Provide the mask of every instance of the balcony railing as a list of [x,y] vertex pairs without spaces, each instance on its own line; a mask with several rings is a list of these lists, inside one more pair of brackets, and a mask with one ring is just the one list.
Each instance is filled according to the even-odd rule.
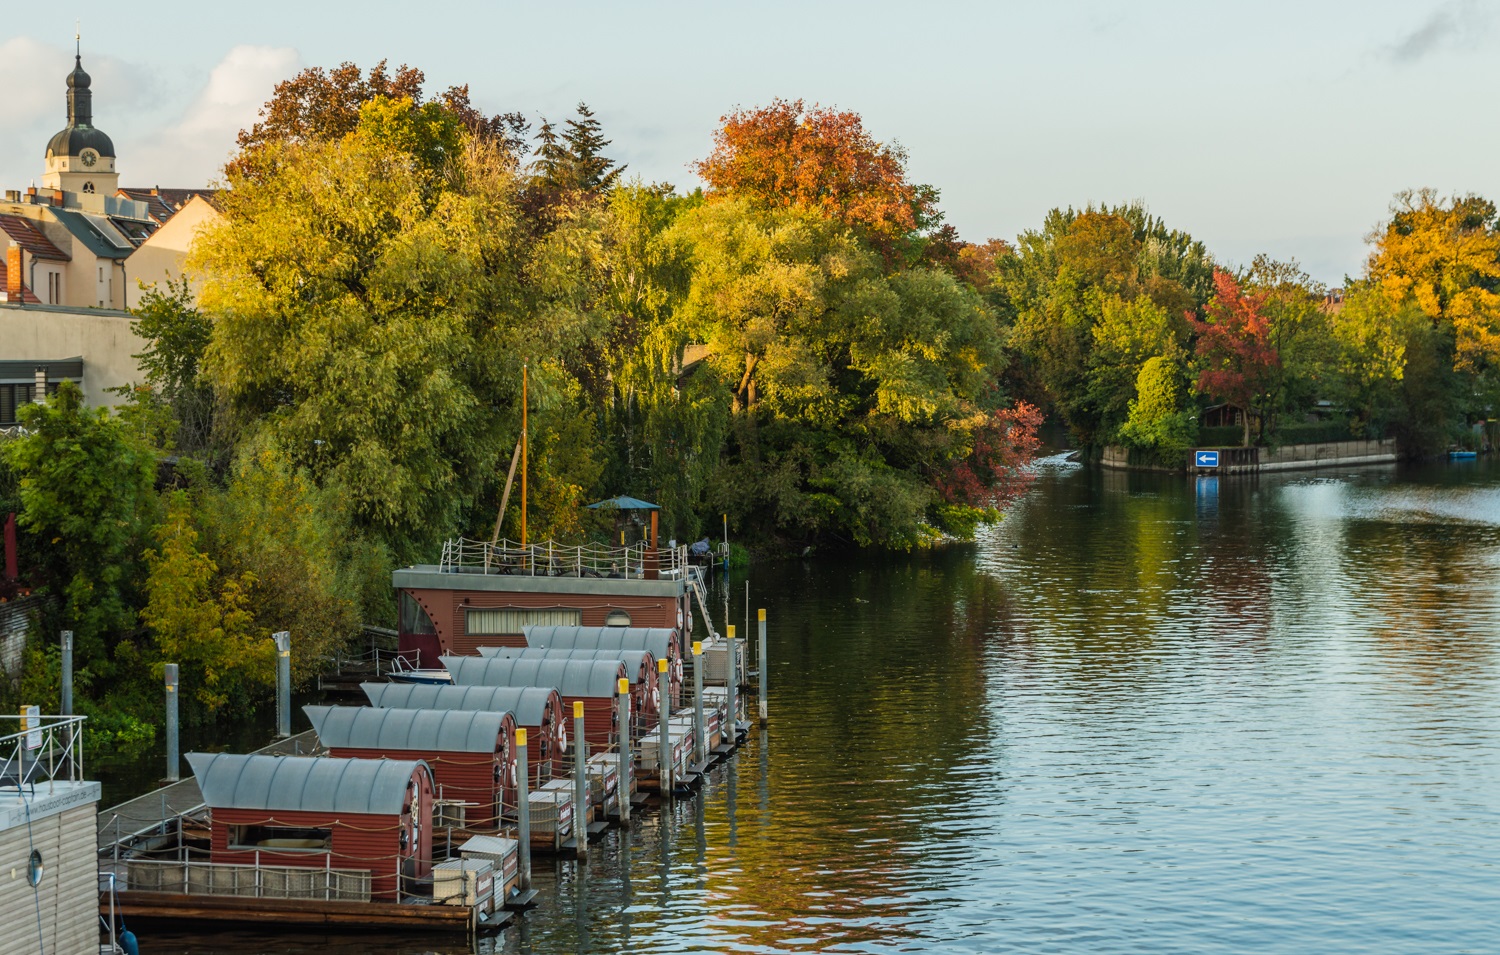
[[665,549],[653,549],[646,542],[625,546],[597,545],[563,545],[551,540],[522,545],[518,542],[507,540],[492,542],[459,538],[444,543],[440,566],[442,572],[499,575],[635,579],[680,576],[687,565],[686,545]]
[[19,728],[0,737],[0,788],[19,788],[30,789],[56,782],[79,782],[83,780],[83,724],[87,717],[46,715],[28,718],[23,715],[2,715],[0,719],[0,730]]

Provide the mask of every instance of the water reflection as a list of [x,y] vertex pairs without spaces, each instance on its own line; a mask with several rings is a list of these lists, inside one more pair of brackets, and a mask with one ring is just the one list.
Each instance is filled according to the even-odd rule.
[[[485,949],[506,952],[1128,952],[1491,951],[1499,934],[1500,708],[1495,691],[1500,585],[1500,468],[1487,461],[1476,468],[1198,479],[1048,468],[1025,505],[977,546],[926,557],[791,561],[752,570],[772,625],[771,727],[712,777],[701,798],[607,835],[584,865],[540,862],[536,882],[547,902]],[[347,953],[369,950],[369,940],[291,939],[268,944],[221,936],[151,951]],[[383,952],[460,951],[436,941],[390,939]]]

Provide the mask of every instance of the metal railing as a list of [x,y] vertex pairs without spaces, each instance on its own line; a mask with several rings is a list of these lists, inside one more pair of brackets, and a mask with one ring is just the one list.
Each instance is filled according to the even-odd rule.
[[321,867],[249,865],[173,860],[130,859],[101,865],[101,871],[112,872],[120,891],[206,896],[370,902],[372,873],[368,870],[337,869],[326,863]]
[[507,540],[492,542],[458,538],[444,543],[439,570],[448,573],[472,573],[502,575],[642,579],[652,575],[671,577],[682,573],[687,564],[687,546],[654,550],[645,542],[624,546],[591,544],[583,545],[565,545],[549,540],[523,546],[518,542]]
[[0,737],[0,788],[21,788],[56,782],[78,782],[83,780],[83,723],[88,717],[44,715],[29,718],[24,715],[0,715],[0,728],[18,723],[22,729]]

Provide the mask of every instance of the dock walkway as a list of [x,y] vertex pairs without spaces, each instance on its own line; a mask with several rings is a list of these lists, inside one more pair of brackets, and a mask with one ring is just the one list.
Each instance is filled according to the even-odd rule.
[[[205,805],[196,777],[189,774],[186,778],[97,813],[98,848],[101,855],[122,848],[140,836],[161,830],[164,824],[180,815],[200,809]],[[308,730],[291,737],[277,740],[254,752],[265,755],[311,755],[318,744],[314,731]]]

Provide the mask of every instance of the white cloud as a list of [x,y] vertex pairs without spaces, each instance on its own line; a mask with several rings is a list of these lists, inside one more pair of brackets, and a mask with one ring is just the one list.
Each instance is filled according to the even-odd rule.
[[[64,62],[57,47],[49,46],[29,37],[19,36],[0,43],[0,88],[7,91],[5,114],[7,126],[26,128],[50,115],[63,117],[64,90],[63,78],[67,71],[58,65]],[[56,73],[56,83],[47,83],[44,79]]]
[[127,158],[122,151],[121,166],[127,166],[131,184],[158,184],[163,186],[198,187],[216,178],[233,151],[237,132],[254,124],[261,106],[271,97],[276,83],[293,76],[300,66],[300,56],[293,47],[235,46],[211,71],[207,83],[177,121],[136,141],[139,152]]

